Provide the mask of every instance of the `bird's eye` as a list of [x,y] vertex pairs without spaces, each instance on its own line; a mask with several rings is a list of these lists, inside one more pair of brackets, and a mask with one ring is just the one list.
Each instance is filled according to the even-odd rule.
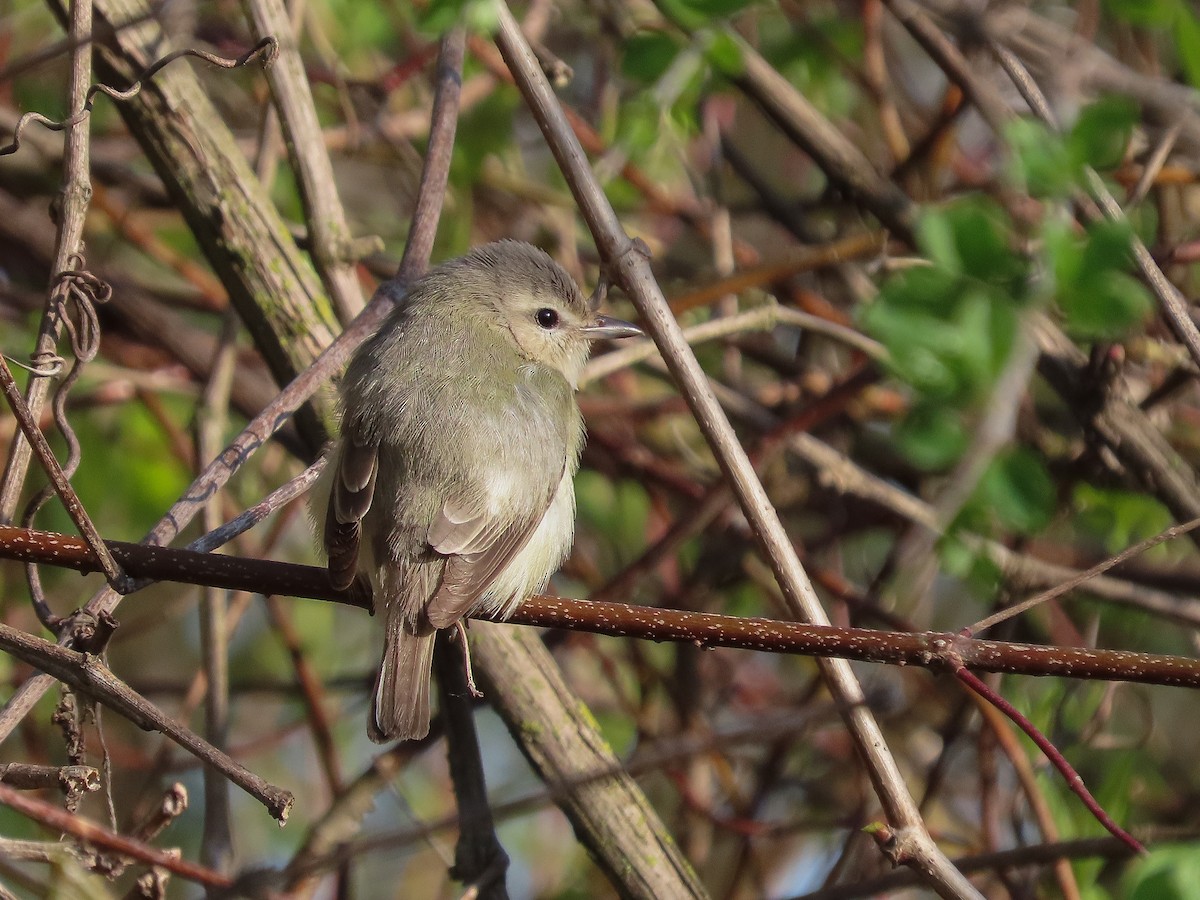
[[535,319],[540,327],[547,329],[551,329],[557,326],[560,320],[559,314],[554,309],[548,308],[539,308],[535,314]]

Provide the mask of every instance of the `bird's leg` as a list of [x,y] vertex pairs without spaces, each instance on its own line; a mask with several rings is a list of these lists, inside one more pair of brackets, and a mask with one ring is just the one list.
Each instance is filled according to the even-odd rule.
[[472,665],[466,630],[466,623],[460,618],[455,624],[458,639],[462,649],[465,678],[468,689],[472,697],[479,699],[484,697],[483,693],[479,691],[474,681]]

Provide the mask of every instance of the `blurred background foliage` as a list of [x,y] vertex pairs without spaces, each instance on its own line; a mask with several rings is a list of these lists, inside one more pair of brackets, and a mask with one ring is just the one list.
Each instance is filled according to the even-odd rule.
[[[1200,145],[1147,112],[1146,99],[1096,88],[1082,53],[1041,45],[1061,66],[1035,72],[1063,127],[1038,122],[984,48],[959,43],[1016,114],[996,135],[880,1],[537,0],[520,10],[545,55],[571,67],[559,96],[589,129],[592,162],[628,231],[650,245],[660,282],[686,326],[777,303],[832,326],[738,331],[697,348],[837,624],[957,630],[1040,586],[997,563],[991,544],[1032,565],[1084,568],[1172,524],[1178,504],[1098,437],[1091,421],[1108,402],[1127,402],[1193,472],[1200,448],[1197,374],[1132,262],[1132,240],[1142,240],[1186,298],[1195,296],[1200,243]],[[868,781],[808,659],[557,633],[545,635],[566,675],[657,807],[714,897],[786,897],[884,874],[887,866],[861,829],[880,817]],[[488,2],[313,0],[301,5],[301,51],[353,234],[379,236],[381,249],[358,267],[365,291],[393,271],[404,245],[427,132],[436,40],[456,20],[471,26],[461,118],[435,260],[502,236],[544,245],[587,287],[597,279],[596,253],[549,154],[487,39],[494,15]],[[186,487],[197,467],[193,435],[204,377],[119,310],[132,290],[167,312],[176,343],[218,336],[225,302],[190,233],[109,101],[100,99],[91,119],[94,196],[86,231],[89,267],[114,284],[113,309],[101,309],[102,351],[71,393],[69,412],[84,452],[74,483],[106,538],[137,540]],[[652,566],[638,561],[696,512],[721,475],[686,407],[660,368],[645,362],[591,384],[581,399],[592,434],[580,475],[577,549],[554,586],[561,594],[746,615],[785,615],[745,520],[732,503],[691,530]],[[367,616],[323,603],[231,596],[232,754],[301,798],[285,831],[241,793],[233,793],[237,867],[283,865],[338,792],[375,754],[362,729],[379,636]],[[1175,689],[1008,677],[991,682],[1055,741],[1117,821],[1146,836],[1152,853],[1134,862],[1085,853],[1069,877],[1046,866],[1016,866],[975,876],[988,897],[1199,898],[1200,773],[1194,695]],[[980,713],[952,681],[919,671],[860,666],[870,701],[940,844],[956,856],[1102,833],[1031,744]],[[1120,568],[1107,595],[1081,589],[999,627],[993,638],[1196,654],[1200,565],[1194,545],[1181,538]],[[453,828],[412,836],[455,812],[444,758],[435,743],[377,795],[352,862],[314,887],[316,897],[457,897],[448,873]],[[486,704],[478,712],[490,790],[499,808],[512,897],[599,897],[611,892]],[[1010,6],[1102,51],[1126,72],[1189,93],[1178,120],[1200,119],[1200,15],[1189,0],[1048,2]],[[0,159],[0,350],[22,360],[33,347],[49,272],[50,208],[61,177],[59,136],[31,129],[19,153]],[[898,234],[810,265],[802,254],[877,231],[877,220],[771,121],[747,86],[747,52],[757,53],[915,203],[913,243]],[[115,672],[168,711],[201,728],[199,589],[160,583],[125,601],[109,657]],[[110,714],[102,718],[119,826],[126,830],[174,779],[188,786],[194,803],[162,839],[196,859],[203,825],[199,769],[179,751]],[[174,43],[236,56],[256,41],[237,2],[169,3],[158,12]],[[251,158],[269,93],[257,67],[228,72],[187,61]],[[27,110],[63,117],[69,59],[61,53],[0,82],[0,128]],[[36,0],[0,7],[0,71],[62,38],[53,14]],[[0,862],[0,881],[20,896],[118,896],[123,889],[71,869]],[[313,562],[313,537],[297,503],[234,544],[238,554]],[[228,519],[303,467],[283,442],[264,449],[221,494]],[[0,750],[3,761],[63,762],[49,695]],[[1073,395],[1022,353],[1048,327],[1064,333],[1082,358]],[[335,749],[337,780],[322,763],[298,677],[301,664],[316,674]],[[1087,222],[1079,210],[1092,171],[1127,205],[1125,221]],[[3,563],[3,621],[37,632],[20,567]],[[48,569],[42,574],[56,612],[73,610],[100,581]],[[270,375],[248,336],[239,334],[237,382],[252,396],[271,397]],[[859,468],[852,480],[778,444],[798,429]],[[944,516],[945,533],[924,555],[899,498],[914,498]],[[303,239],[303,203],[285,160],[269,185],[273,201]],[[25,817],[0,808],[0,836],[48,837]],[[74,533],[66,514],[51,503],[38,527]],[[969,39],[975,11],[934,17]],[[998,444],[980,443],[1003,409],[1013,426]],[[0,656],[6,692],[30,672]],[[234,404],[223,438],[236,436],[248,411]],[[1149,592],[1179,601],[1171,612],[1138,600]],[[83,812],[104,821],[103,800],[90,798]],[[722,289],[733,272],[763,273]],[[614,312],[635,315],[617,291]],[[171,896],[198,895],[174,881]]]

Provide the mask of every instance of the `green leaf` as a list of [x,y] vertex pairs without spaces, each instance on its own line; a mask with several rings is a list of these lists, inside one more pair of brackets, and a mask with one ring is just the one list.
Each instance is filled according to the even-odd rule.
[[876,302],[864,312],[863,326],[889,348],[891,369],[903,380],[925,393],[942,398],[958,393],[955,377],[948,366],[947,353],[941,348],[957,339],[946,319],[954,300],[953,295],[959,280],[936,269],[913,269],[888,282]]
[[918,228],[918,238],[922,249],[933,263],[954,273],[1015,288],[1015,281],[1025,277],[1026,264],[1014,249],[1008,217],[994,201],[980,196],[953,203],[939,209],[931,209],[921,217]]
[[1196,841],[1182,844],[1167,844],[1151,848],[1148,854],[1131,862],[1122,883],[1124,897],[1128,900],[1200,900],[1200,849]]
[[918,219],[918,243],[925,256],[935,265],[955,274],[961,274],[963,267],[955,239],[955,226],[952,220],[950,211],[946,209],[930,209]]
[[1188,81],[1195,88],[1200,89],[1200,16],[1195,11],[1181,6],[1174,28],[1175,43],[1181,66]]
[[1084,269],[1084,256],[1085,244],[1078,233],[1073,221],[1069,221],[1063,218],[1048,219],[1042,230],[1042,246],[1047,259],[1049,271],[1053,273],[1053,288],[1060,291],[1081,280]]
[[1103,222],[1089,227],[1076,278],[1072,282],[1060,281],[1058,301],[1066,317],[1068,330],[1075,336],[1085,339],[1116,338],[1148,316],[1153,304],[1148,291],[1141,282],[1121,269],[1131,265],[1130,228],[1124,223]]
[[[1077,526],[1101,542],[1108,553],[1116,553],[1139,541],[1155,535],[1170,525],[1172,521],[1171,514],[1160,502],[1148,495],[1112,489],[1099,488],[1083,482],[1075,488],[1072,500],[1076,512],[1075,521]],[[1169,552],[1164,546],[1147,551],[1152,554]]]
[[1120,164],[1130,140],[1134,126],[1140,117],[1140,112],[1136,103],[1128,98],[1120,96],[1109,96],[1096,101],[1083,108],[1067,138],[1066,145],[1072,161],[1078,165],[1087,165],[1100,170],[1113,168]]
[[679,43],[670,35],[660,32],[643,32],[634,35],[624,43],[621,67],[623,74],[644,84],[650,84],[658,80],[667,70],[681,48]]
[[1132,229],[1126,222],[1105,220],[1089,225],[1086,230],[1086,240],[1082,261],[1082,270],[1084,274],[1109,270],[1118,271],[1127,269],[1133,264],[1132,241]]
[[931,399],[961,404],[981,395],[998,372],[1011,347],[1016,321],[1011,301],[990,288],[964,280],[939,268],[910,269],[886,283],[875,303],[864,312],[863,326],[886,345],[890,354],[890,365],[895,374]]
[[744,68],[742,48],[731,34],[723,30],[707,32],[703,46],[705,57],[713,66],[716,70],[729,77],[736,77],[741,74]]
[[1029,119],[1018,119],[1009,124],[1005,131],[1005,137],[1012,150],[1010,165],[1012,177],[1026,188],[1030,194],[1036,197],[1066,197],[1077,182],[1077,167],[1061,137],[1051,132],[1039,122]]
[[967,444],[967,438],[960,416],[952,409],[942,404],[930,403],[918,403],[896,429],[896,440],[898,448],[912,464],[925,471],[940,471],[952,465],[961,455]]
[[1017,448],[995,460],[984,477],[980,486],[981,499],[988,505],[1004,525],[1023,534],[1031,534],[1040,531],[1050,522],[1056,507],[1055,484],[1040,457],[1027,448]]
[[1147,315],[1152,305],[1148,292],[1141,283],[1129,275],[1118,272],[1109,272],[1087,279],[1078,289],[1060,296],[1060,304],[1066,316],[1067,329],[1072,335],[1081,339],[1114,339],[1126,333]]
[[1156,27],[1163,28],[1171,26],[1175,20],[1181,4],[1179,0],[1105,0],[1105,7],[1119,18],[1130,24],[1146,27]]

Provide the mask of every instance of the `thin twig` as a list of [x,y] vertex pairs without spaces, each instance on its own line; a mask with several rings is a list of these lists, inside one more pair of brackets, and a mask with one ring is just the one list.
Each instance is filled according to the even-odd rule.
[[[802,311],[771,304],[730,316],[718,318],[683,330],[684,340],[693,345],[754,331],[769,331],[782,324],[809,330],[841,341],[880,361],[887,359],[887,351],[878,343],[856,331]],[[581,387],[658,354],[658,348],[652,340],[643,339],[593,359],[586,365],[579,382]]]
[[[980,730],[980,741],[987,735],[991,737],[1012,766],[1018,783],[1044,841],[1057,842],[1060,835],[1052,807],[1027,751],[1020,743],[1012,723],[999,708],[993,705],[984,696],[969,690],[968,695],[978,710],[986,730]],[[1080,891],[1071,866],[1064,859],[1054,863],[1054,872],[1065,900],[1080,900]],[[986,683],[993,683],[998,676],[992,676]]]
[[1028,735],[1065,779],[1070,790],[1077,795],[1092,814],[1109,832],[1124,843],[1135,853],[1146,853],[1145,848],[1131,835],[1119,826],[1103,809],[1084,785],[1082,779],[1057,748],[1022,714],[1000,694],[992,690],[980,679],[964,667],[954,669],[955,677],[970,689],[984,697],[993,705],[1000,709]]
[[[1097,858],[1120,860],[1130,856],[1129,847],[1117,838],[1089,838],[1019,847],[1008,850],[958,857],[954,859],[955,865],[964,873],[979,873],[1041,866],[1071,859],[1085,860]],[[790,900],[853,900],[889,895],[907,888],[920,886],[919,878],[912,871],[898,870],[885,875],[849,884],[834,886],[794,897]]]
[[233,882],[227,877],[146,844],[110,831],[76,815],[72,815],[41,801],[23,795],[6,785],[0,784],[0,803],[10,807],[24,815],[49,827],[71,835],[90,844],[131,857],[147,864],[164,868],[190,881],[219,888],[228,888]]
[[222,525],[209,531],[187,545],[187,549],[202,553],[208,553],[228,543],[308,491],[324,469],[328,459],[324,455],[299,474],[235,517]]
[[1157,141],[1153,151],[1147,160],[1135,184],[1130,188],[1123,205],[1127,208],[1136,207],[1145,199],[1175,146],[1181,129],[1181,122],[1176,122]]
[[218,768],[232,781],[265,806],[280,823],[285,823],[294,800],[293,794],[270,784],[161,711],[122,682],[95,656],[70,650],[8,626],[0,625],[0,649],[111,708],[141,728],[162,733],[199,759]]
[[[83,231],[91,193],[89,121],[87,117],[88,91],[92,66],[92,44],[85,39],[92,32],[92,3],[72,4],[67,33],[73,44],[67,109],[71,112],[70,121],[63,126],[66,130],[63,155],[63,184],[59,195],[60,207],[52,273],[59,273],[73,268],[72,261],[83,259]],[[8,523],[13,520],[33,449],[23,431],[12,440],[0,488],[0,522]],[[32,358],[37,365],[52,358],[65,322],[65,304],[55,303],[55,295],[66,288],[56,277],[52,277]],[[39,419],[50,385],[49,376],[33,374],[27,388],[25,403],[34,422]],[[14,129],[13,148],[18,145],[23,116]]]
[[[157,60],[143,71],[124,89],[118,89],[103,83],[94,84],[86,88],[82,107],[65,120],[57,121],[35,112],[26,113],[18,120],[11,143],[0,148],[0,157],[18,152],[24,130],[30,124],[37,124],[52,131],[68,130],[85,123],[92,109],[96,96],[101,93],[116,102],[131,100],[140,93],[144,84],[170,63],[185,57],[194,57],[225,69],[239,68],[256,59],[262,59],[265,65],[269,65],[277,52],[277,43],[273,37],[263,39],[239,58],[229,59],[195,48],[183,48],[168,54]],[[91,41],[80,41],[75,52],[86,51],[90,60]]]
[[[228,606],[224,590],[210,587],[205,589],[200,606],[200,633],[203,669],[207,682],[204,715],[205,736],[218,750],[227,751],[229,720],[229,666],[226,622]],[[197,407],[195,429],[196,460],[211,459],[219,449],[227,422],[229,396],[235,371],[238,327],[236,316],[231,308],[225,313],[217,354]],[[202,863],[215,871],[227,872],[233,853],[229,784],[217,769],[205,766],[204,771],[204,824],[200,853]],[[202,512],[203,527],[210,533],[220,524],[220,492],[214,492]]]
[[37,424],[33,414],[20,392],[4,358],[0,356],[0,387],[19,424],[21,432],[29,443],[63,503],[68,514],[96,556],[108,582],[114,590],[126,590],[125,574],[106,547],[95,526],[67,477],[64,473]]
[[1119,565],[1144,553],[1151,548],[1188,533],[1200,526],[1200,517],[1183,524],[1172,526],[1157,534],[1138,543],[1050,588],[1020,602],[1007,607],[961,630],[964,635],[972,636],[1027,611],[1036,606],[1063,595]]
[[78,795],[99,790],[101,784],[99,771],[90,766],[77,765],[55,766],[10,763],[0,765],[0,783],[8,784],[19,790],[40,790],[48,788],[59,789],[68,794],[73,793]]
[[455,26],[442,39],[437,65],[435,84],[436,91],[431,113],[429,135],[419,190],[410,225],[408,240],[396,276],[401,281],[410,281],[420,276],[428,265],[448,182],[451,158],[457,126],[465,43],[465,30]]

